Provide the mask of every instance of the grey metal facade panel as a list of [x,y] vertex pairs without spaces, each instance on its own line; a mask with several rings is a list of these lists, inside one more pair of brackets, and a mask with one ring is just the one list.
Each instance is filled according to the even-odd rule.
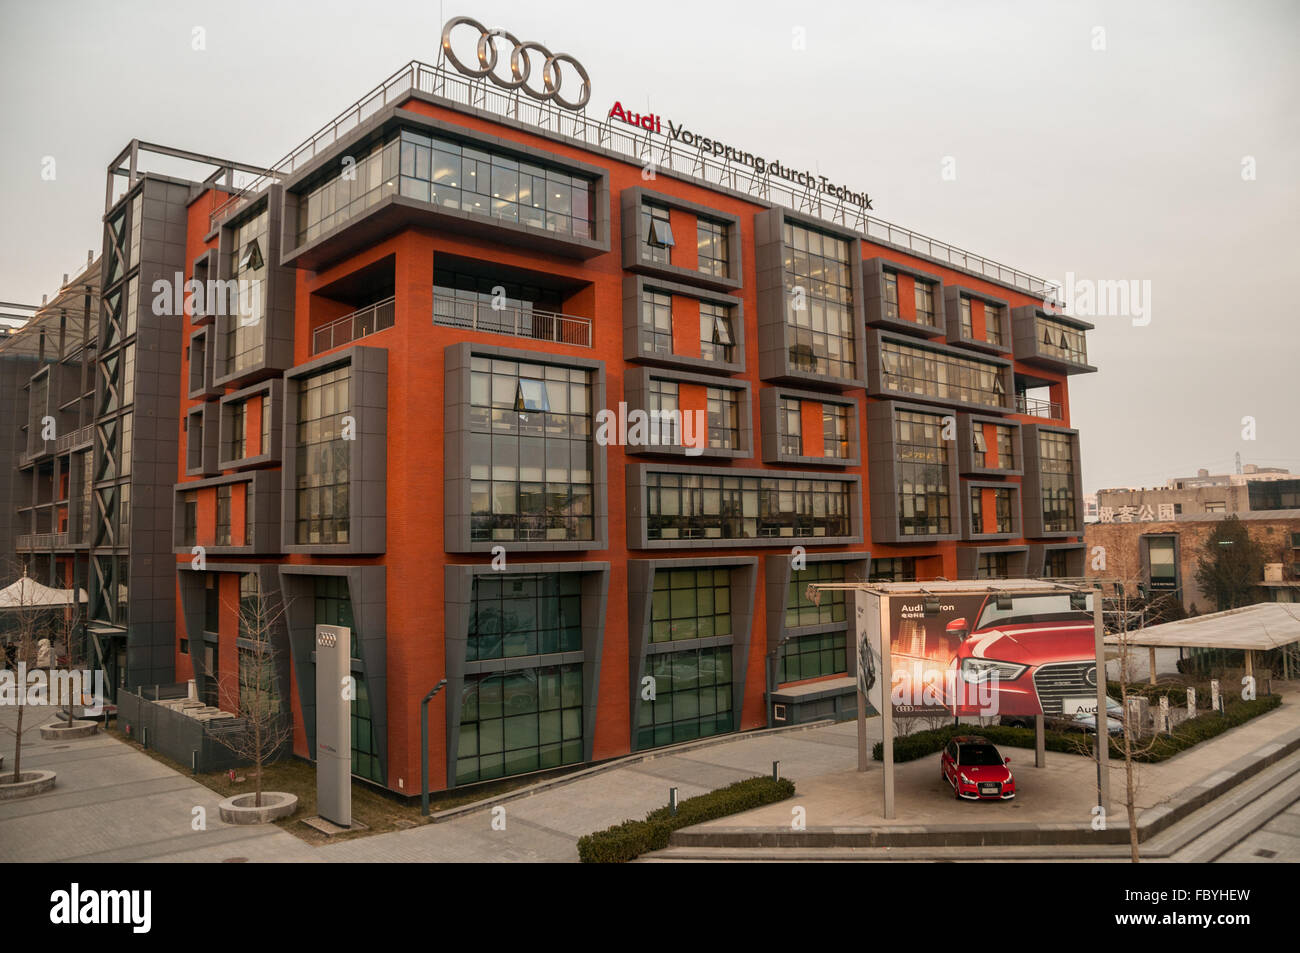
[[[759,375],[762,380],[802,384],[835,390],[865,387],[868,375],[867,364],[863,275],[856,263],[862,259],[862,242],[855,233],[779,206],[755,214],[755,256],[758,276],[757,287],[757,324],[759,339]],[[783,226],[788,222],[848,241],[849,271],[853,301],[854,340],[856,377],[852,378],[831,378],[791,366],[786,338],[786,283]]]
[[1026,572],[1027,578],[1037,578],[1045,576],[1045,563],[1048,555],[1062,550],[1066,553],[1067,563],[1065,578],[1083,578],[1085,574],[1084,564],[1086,559],[1086,548],[1083,542],[1074,543],[1031,543],[1028,547],[1028,560]]
[[[823,546],[860,544],[864,542],[861,479],[858,474],[812,473],[806,471],[756,470],[725,467],[685,466],[676,464],[634,463],[626,467],[626,511],[627,547],[631,550],[684,549],[716,549],[720,548],[807,545]],[[718,538],[649,540],[648,535],[648,509],[645,477],[648,472],[714,476],[809,480],[851,484],[850,537],[777,537],[754,539],[728,539]]]
[[316,708],[314,663],[315,643],[315,577],[346,577],[356,630],[359,658],[353,659],[353,670],[365,677],[370,707],[373,738],[381,772],[380,784],[386,784],[389,778],[388,761],[387,649],[386,625],[387,611],[386,570],[382,565],[309,564],[281,564],[271,567],[278,572],[285,612],[289,649],[297,682],[303,727],[306,734],[309,757],[314,758],[316,747]]
[[[1021,482],[1024,517],[1024,535],[1031,539],[1060,539],[1072,537],[1082,537],[1084,530],[1084,513],[1079,432],[1074,429],[1041,424],[1025,424],[1022,431],[1024,447],[1024,475]],[[1048,532],[1044,529],[1045,523],[1042,501],[1042,477],[1039,434],[1044,432],[1060,433],[1070,435],[1073,474],[1073,493],[1076,506],[1076,526],[1068,530]]]
[[[1023,534],[1023,525],[1021,491],[1020,484],[1013,482],[965,480],[961,483],[960,499],[962,532],[964,538],[975,541],[1010,540],[1021,538]],[[1004,533],[979,533],[973,523],[973,512],[970,502],[970,490],[983,488],[1008,489],[1012,491],[1013,502],[1011,507],[1012,531]]]
[[191,323],[196,326],[210,327],[214,318],[211,307],[207,304],[208,298],[206,293],[209,281],[215,281],[218,275],[219,265],[219,253],[217,249],[209,248],[192,260],[190,271],[192,278],[203,284],[205,307],[194,312],[191,317]]
[[[278,261],[286,267],[316,269],[376,243],[403,227],[412,226],[457,232],[568,257],[587,259],[610,251],[611,194],[608,169],[433,118],[418,112],[391,106],[380,110],[284,181],[284,194],[289,201],[280,200],[286,222],[295,217],[295,199],[323,170],[337,166],[342,155],[355,155],[401,128],[412,128],[425,134],[449,137],[468,145],[506,154],[592,180],[596,233],[592,238],[561,234],[521,224],[421,202],[398,195],[383,198],[361,215],[351,218],[320,237],[302,245],[286,244]],[[286,238],[297,234],[286,227],[281,234]]]
[[[667,652],[683,651],[730,644],[732,649],[732,672],[733,730],[738,730],[741,722],[754,618],[758,556],[676,559],[628,559],[629,732],[629,746],[632,751],[641,750],[637,743],[640,720],[640,697],[652,649]],[[652,598],[655,572],[682,569],[714,569],[727,567],[730,571],[730,589],[732,634],[728,636],[684,640],[651,645]]]
[[[767,654],[776,653],[788,638],[817,631],[836,631],[849,628],[853,621],[847,617],[843,625],[787,628],[786,623],[787,595],[794,568],[791,554],[764,554]],[[871,556],[869,551],[859,552],[808,553],[800,554],[806,565],[846,562],[845,582],[868,582]],[[856,675],[856,652],[850,650],[847,675]]]
[[[1023,463],[1024,459],[1021,423],[1008,418],[962,412],[957,415],[958,431],[958,453],[959,470],[962,475],[998,477],[1022,475],[1024,470]],[[1009,469],[990,468],[977,461],[973,444],[974,428],[986,423],[1011,429],[1014,459],[1018,466]]]
[[[642,187],[623,189],[620,195],[621,246],[623,269],[659,278],[700,285],[722,291],[740,290],[743,280],[743,256],[739,216]],[[647,202],[673,210],[679,210],[700,217],[711,219],[727,226],[728,246],[728,277],[718,277],[671,264],[663,264],[650,261],[643,253],[644,246],[639,231],[641,206]]]
[[[448,564],[444,566],[445,589],[444,641],[447,708],[446,725],[446,784],[448,789],[456,787],[456,768],[459,752],[461,708],[450,700],[462,698],[466,676],[560,664],[572,664],[580,659],[583,669],[583,763],[592,761],[598,704],[609,591],[610,563],[601,561],[518,563],[500,572],[485,564]],[[490,660],[472,665],[467,662],[468,633],[473,612],[473,584],[476,577],[486,575],[554,574],[577,573],[581,575],[582,653],[562,653]]]
[[[630,416],[634,409],[647,413],[649,383],[652,379],[700,385],[709,388],[719,388],[738,392],[738,429],[739,447],[731,449],[713,448],[706,445],[697,453],[688,453],[686,446],[661,444],[634,445],[629,442],[624,451],[631,455],[660,455],[694,459],[746,459],[754,456],[752,396],[752,385],[746,379],[722,379],[667,368],[630,367],[624,373],[624,399]],[[682,410],[683,418],[687,412]]]
[[[281,548],[282,552],[315,555],[351,555],[384,553],[386,548],[388,349],[364,345],[355,345],[294,367],[284,374],[281,471],[284,489],[281,522]],[[293,489],[297,484],[297,409],[300,380],[341,365],[350,367],[350,416],[355,417],[355,439],[350,451],[349,480],[349,542],[322,544],[296,543],[296,496]]]
[[[746,331],[743,299],[702,288],[642,275],[628,275],[623,278],[622,293],[622,307],[625,361],[718,374],[736,374],[745,372]],[[657,291],[730,308],[733,349],[738,360],[729,362],[708,360],[687,355],[654,353],[643,348],[646,337],[641,321],[641,301],[647,291]]]
[[255,470],[175,484],[173,488],[173,509],[170,535],[172,550],[175,555],[190,555],[193,548],[184,542],[184,512],[185,498],[189,493],[208,488],[246,483],[244,545],[204,545],[206,555],[227,556],[280,555],[281,470]]
[[899,526],[898,497],[900,487],[899,460],[895,423],[896,414],[901,411],[919,413],[941,418],[951,417],[956,435],[956,412],[950,408],[895,400],[871,400],[866,403],[868,443],[867,452],[871,507],[871,537],[874,542],[897,543],[931,543],[961,539],[961,511],[958,454],[950,447],[946,476],[949,493],[949,514],[953,532],[946,534],[915,536],[902,534]]
[[1040,307],[1030,305],[1011,308],[1012,337],[1015,359],[1030,364],[1036,364],[1066,375],[1097,372],[1097,368],[1089,364],[1076,362],[1043,352],[1037,328],[1037,322],[1040,317],[1054,321],[1082,331],[1092,330],[1094,326],[1088,322],[1062,314],[1049,313]]
[[218,406],[216,402],[210,401],[191,408],[186,412],[186,476],[205,477],[218,473],[219,429]]
[[[786,386],[764,387],[760,392],[760,412],[763,462],[771,464],[787,464],[829,467],[857,467],[861,465],[860,404],[856,398],[824,392],[809,391]],[[796,398],[800,400],[848,407],[850,411],[849,428],[850,457],[846,458],[805,456],[785,453],[782,446],[786,423],[781,408],[781,400],[786,397]]]
[[471,522],[470,452],[471,362],[474,356],[582,369],[591,372],[593,420],[596,410],[606,408],[605,362],[589,358],[545,354],[496,346],[461,342],[444,348],[444,545],[447,552],[458,553],[489,552],[501,545],[511,552],[528,553],[594,551],[608,549],[608,480],[605,448],[595,441],[593,424],[592,458],[594,538],[590,540],[502,541],[473,541]]
[[[889,259],[874,257],[863,261],[861,269],[863,278],[865,319],[867,326],[884,328],[926,338],[949,336],[946,289],[942,277]],[[935,322],[933,326],[925,325],[899,317],[894,319],[885,314],[884,276],[886,271],[904,274],[932,285],[932,295],[935,311]]]
[[[867,330],[868,373],[871,383],[868,389],[869,396],[889,400],[926,401],[985,414],[1014,413],[1015,378],[1014,363],[1010,360],[990,355],[975,354],[967,350],[894,332],[873,328]],[[910,347],[950,355],[1000,368],[1004,402],[1000,408],[979,403],[950,398],[931,397],[927,395],[889,390],[885,386],[882,342],[893,341]]]
[[1004,553],[1008,555],[1007,578],[1016,579],[1025,577],[1027,569],[1029,553],[1029,546],[965,546],[957,548],[957,559],[958,579],[978,579],[978,564],[980,556]]
[[[947,319],[946,339],[949,344],[958,345],[1009,357],[1013,353],[1011,311],[1009,302],[963,286],[947,285],[944,290]],[[978,300],[999,307],[999,328],[1004,344],[1000,345],[966,335],[960,319],[962,299]]]

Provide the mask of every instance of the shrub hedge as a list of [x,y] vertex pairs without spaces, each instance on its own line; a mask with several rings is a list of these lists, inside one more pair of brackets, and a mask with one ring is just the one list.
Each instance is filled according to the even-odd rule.
[[795,791],[794,783],[787,779],[774,780],[769,777],[756,777],[737,782],[723,788],[679,802],[676,815],[666,806],[652,811],[642,820],[628,820],[606,829],[581,837],[577,844],[580,861],[584,863],[618,863],[630,861],[645,853],[666,848],[672,831],[791,798]]
[[[1159,762],[1276,708],[1281,704],[1281,695],[1270,695],[1247,701],[1229,702],[1225,714],[1209,712],[1181,723],[1171,733],[1140,741],[1142,748],[1151,743],[1150,749],[1134,754],[1134,760],[1147,763]],[[956,735],[980,735],[995,745],[1032,749],[1035,745],[1034,729],[1003,726],[980,727],[976,725],[962,724],[896,737],[894,741],[894,761],[898,763],[915,760],[940,751]],[[1091,746],[1090,734],[1049,731],[1045,732],[1045,749],[1078,755]],[[1123,757],[1122,739],[1110,737],[1110,757]],[[877,741],[872,752],[875,760],[883,760],[883,744]]]

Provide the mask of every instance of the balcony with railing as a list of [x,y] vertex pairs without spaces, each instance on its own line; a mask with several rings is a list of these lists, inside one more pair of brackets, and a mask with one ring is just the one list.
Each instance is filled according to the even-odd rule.
[[514,304],[497,307],[484,301],[458,297],[436,289],[433,300],[433,320],[436,325],[512,336],[588,348],[592,347],[592,320],[588,318],[535,309]]
[[316,355],[393,326],[395,317],[395,297],[391,296],[318,327],[312,333],[312,356]]
[[1048,400],[1031,397],[1024,394],[1016,394],[1015,399],[1015,412],[1024,415],[1063,421],[1063,410],[1061,404]]

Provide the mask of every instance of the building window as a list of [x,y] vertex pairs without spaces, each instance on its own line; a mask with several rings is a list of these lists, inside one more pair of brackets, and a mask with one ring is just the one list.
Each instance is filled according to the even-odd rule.
[[642,339],[642,352],[658,354],[673,354],[672,329],[672,296],[664,293],[647,291],[643,293],[641,305]]
[[962,336],[968,340],[974,340],[974,336],[972,316],[972,304],[970,299],[964,296],[960,298],[960,324]]
[[678,382],[651,378],[649,382],[648,393],[650,431],[648,438],[651,445],[674,446],[678,445],[680,439],[678,429],[680,418],[679,387]]
[[462,690],[456,783],[465,784],[582,762],[583,752],[583,680],[581,663],[523,669],[500,673],[467,676]]
[[851,273],[854,264],[849,261],[849,242],[787,221],[784,226],[786,298],[786,342],[789,364],[799,370],[831,378],[852,379],[857,375]]
[[1009,576],[1007,553],[981,553],[978,558],[977,579],[1003,579]]
[[893,392],[947,401],[958,401],[1002,408],[1006,402],[1002,367],[966,357],[933,350],[894,340],[882,340],[881,345],[883,372],[882,387]]
[[787,594],[785,614],[785,628],[792,629],[807,626],[846,622],[846,590],[833,590],[822,591],[820,604],[815,604],[808,600],[806,592],[809,583],[843,583],[845,579],[845,564],[832,562],[813,563],[803,570],[792,571]]
[[641,699],[637,746],[639,750],[708,736],[733,730],[732,703],[732,648],[726,645],[671,653],[652,654],[648,658],[648,674],[655,679],[656,694],[653,700]]
[[1176,545],[1174,536],[1146,537],[1150,584],[1153,589],[1176,589],[1178,585],[1178,575],[1176,559]]
[[823,455],[829,458],[848,459],[850,454],[849,418],[850,408],[845,405],[822,402],[823,439]]
[[1065,532],[1076,531],[1078,527],[1074,482],[1074,468],[1071,435],[1047,431],[1040,431],[1039,438],[1040,445],[1041,501],[1043,512],[1045,532]]
[[740,448],[739,409],[739,392],[731,388],[709,387],[706,392],[709,446],[714,449],[722,449],[735,450]]
[[782,646],[777,680],[778,684],[847,673],[846,632],[838,632],[791,637]]
[[233,405],[230,409],[231,419],[231,434],[226,459],[233,460],[241,460],[246,456],[245,447],[247,420],[247,400]]
[[353,441],[343,438],[344,419],[350,412],[350,367],[345,365],[300,379],[297,405],[296,494],[296,543],[301,544],[344,544],[350,540],[350,452]]
[[578,573],[505,575],[498,574],[474,576],[473,597],[465,661],[511,658],[582,650],[581,607],[581,579]]
[[732,635],[730,596],[730,569],[705,569],[701,570],[656,570],[652,601],[651,642],[655,643]]
[[1206,502],[1204,505],[1204,513],[1226,513],[1226,502],[1218,501],[1220,502]]
[[893,558],[873,559],[871,563],[870,582],[909,582],[916,581],[915,557],[897,557]]
[[983,524],[982,487],[971,487],[969,491],[970,503],[971,531],[972,535],[979,535],[984,533]]
[[948,479],[948,442],[942,438],[942,416],[901,411],[896,414],[895,429],[899,494],[898,516],[900,533],[905,536],[945,535],[951,533],[950,506]]
[[728,235],[728,228],[725,224],[703,218],[697,219],[698,270],[702,273],[717,277],[727,277],[729,268]]
[[781,453],[796,456],[803,456],[802,435],[802,424],[801,401],[795,398],[781,398],[781,404],[785,425],[781,437]]
[[981,459],[977,462],[982,463],[982,457],[987,451],[987,444],[983,430],[982,425],[976,424],[972,429],[973,449],[974,453],[980,455]]
[[271,395],[269,390],[262,395],[260,400],[261,406],[261,432],[260,438],[261,455],[268,455],[271,451]]
[[217,634],[219,630],[219,611],[220,607],[219,590],[219,575],[212,573],[205,573],[204,606],[203,632]]
[[997,488],[993,490],[995,507],[995,532],[1001,534],[1009,534],[1014,532],[1013,523],[1013,490],[1009,488]]
[[884,296],[885,304],[885,317],[896,321],[899,317],[898,292],[898,282],[896,273],[886,271],[883,275]]
[[985,301],[984,305],[985,325],[985,339],[987,343],[997,346],[1003,346],[1003,337],[1001,323],[1001,307]]
[[1007,470],[1014,470],[1018,466],[1015,458],[1014,447],[1013,428],[997,425],[995,429],[997,445],[997,468]]
[[930,283],[917,279],[914,283],[914,291],[917,319],[917,323],[933,327],[936,323],[934,304],[934,286]]
[[1086,343],[1084,330],[1040,316],[1037,321],[1039,340],[1039,353],[1079,364],[1087,364]]
[[196,492],[187,492],[183,498],[183,523],[184,531],[183,538],[185,546],[190,547],[197,545],[197,512],[198,508]]
[[476,357],[472,358],[470,424],[471,540],[476,541],[594,540],[593,462],[591,373],[581,369]]
[[264,211],[233,229],[230,265],[230,275],[238,284],[233,294],[236,300],[225,334],[226,374],[239,373],[263,363],[265,355],[267,264],[263,250],[268,241],[268,211]]
[[854,483],[846,481],[711,476],[684,472],[646,473],[648,507],[647,532],[650,540],[699,539],[838,538],[851,535],[851,505]]
[[732,329],[731,308],[723,305],[700,301],[701,358],[707,361],[721,363],[730,363],[734,361],[734,340]]
[[644,203],[641,208],[641,229],[643,253],[645,258],[654,263],[668,265],[671,260],[671,249],[675,245],[670,224],[670,214],[667,209]]
[[231,516],[232,486],[228,484],[217,487],[216,500],[216,546],[231,546]]
[[1068,564],[1068,553],[1064,550],[1050,550],[1045,554],[1044,571],[1044,578],[1065,578],[1069,575]]

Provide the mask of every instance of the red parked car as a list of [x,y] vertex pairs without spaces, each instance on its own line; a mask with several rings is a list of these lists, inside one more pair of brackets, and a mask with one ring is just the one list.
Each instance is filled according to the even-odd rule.
[[[948,708],[954,715],[1061,716],[1065,702],[1090,699],[1095,707],[1097,670],[1090,594],[1084,598],[1072,593],[1033,593],[1009,595],[991,594],[984,598],[972,621],[966,617],[951,621],[946,628],[949,636],[958,642],[951,662],[960,697],[948,700]],[[990,696],[991,711],[973,702],[980,687]]]
[[977,800],[1008,800],[1015,797],[1015,779],[1008,766],[1010,758],[1003,758],[992,744],[981,736],[958,736],[950,740],[941,757],[941,770],[943,778],[952,786],[958,799]]

